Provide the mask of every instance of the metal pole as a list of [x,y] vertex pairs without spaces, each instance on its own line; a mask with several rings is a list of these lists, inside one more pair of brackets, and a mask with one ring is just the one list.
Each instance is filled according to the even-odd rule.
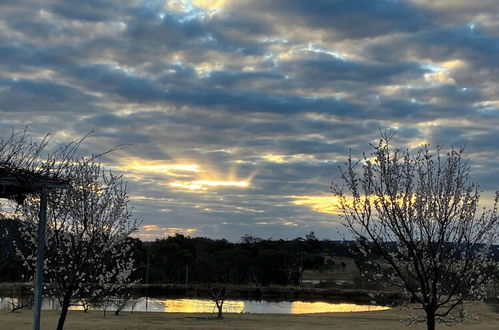
[[146,272],[145,285],[146,283],[146,298],[145,303],[146,311],[148,311],[148,305],[149,287],[149,272],[150,262],[149,247],[146,248],[147,257]]
[[35,285],[35,290],[34,303],[35,307],[34,312],[34,321],[33,330],[40,330],[40,324],[41,310],[42,298],[43,284],[45,241],[46,218],[47,204],[47,188],[43,187],[41,193],[40,201],[38,235],[37,262],[36,266]]

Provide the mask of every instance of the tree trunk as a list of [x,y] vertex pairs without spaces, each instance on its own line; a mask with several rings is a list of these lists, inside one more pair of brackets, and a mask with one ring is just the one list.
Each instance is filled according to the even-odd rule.
[[57,330],[63,330],[65,321],[70,304],[70,295],[66,295],[63,300],[63,302],[61,308],[61,313],[58,321]]
[[216,302],[216,307],[217,305],[218,311],[217,318],[223,318],[222,314],[222,310],[224,301],[223,300],[219,302]]
[[431,310],[427,310],[429,311],[426,311],[426,316],[427,320],[426,322],[427,326],[427,330],[435,330],[435,311]]

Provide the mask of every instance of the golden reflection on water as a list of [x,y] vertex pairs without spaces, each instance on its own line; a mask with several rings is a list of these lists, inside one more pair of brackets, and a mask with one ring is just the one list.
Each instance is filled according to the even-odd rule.
[[[241,313],[245,312],[256,313],[291,314],[319,313],[360,312],[378,311],[390,309],[389,307],[370,305],[360,305],[348,303],[303,302],[299,301],[292,302],[286,301],[277,302],[263,301],[248,301],[226,300],[223,306],[224,313]],[[127,306],[124,310],[127,311],[133,310],[138,311],[161,312],[186,313],[217,313],[215,303],[208,299],[159,299],[142,297],[132,305]],[[43,303],[42,309],[47,310],[57,310],[59,306],[55,299],[45,299]],[[9,309],[12,298],[4,298],[0,297],[0,309]],[[72,310],[83,310],[82,306],[78,304],[69,308]],[[108,310],[114,310],[114,306],[109,306]]]
[[348,312],[357,312],[376,311],[387,310],[391,308],[383,306],[367,305],[361,305],[346,303],[335,303],[313,302],[305,302],[297,301],[291,303],[291,314],[318,313],[325,313]]
[[[250,302],[226,300],[223,306],[224,313],[239,313],[243,312],[266,313],[287,313],[294,314],[317,313],[355,312],[379,311],[390,309],[389,307],[370,305],[361,305],[346,303],[305,302],[300,301],[272,303],[266,302]],[[184,313],[211,313],[216,312],[215,303],[210,300],[196,299],[170,299],[162,300],[158,299],[153,302],[162,307],[159,309],[165,312]],[[257,306],[262,304],[266,306]]]
[[[185,313],[209,313],[213,312],[216,308],[214,302],[209,300],[191,299],[168,299],[164,300],[156,300],[156,302],[164,306],[164,312]],[[225,301],[223,307],[223,311],[229,313],[239,313],[244,311],[244,302],[240,301]]]

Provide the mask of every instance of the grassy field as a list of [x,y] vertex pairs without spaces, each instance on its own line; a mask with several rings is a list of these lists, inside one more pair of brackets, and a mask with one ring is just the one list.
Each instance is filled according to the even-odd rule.
[[[80,311],[70,311],[68,317],[65,329],[70,330],[93,330],[178,329],[263,329],[308,329],[323,329],[388,330],[401,329],[418,330],[426,328],[422,324],[414,326],[405,326],[401,322],[405,315],[403,310],[398,309],[388,311],[359,313],[309,314],[300,315],[266,314],[227,314],[222,320],[211,318],[206,314],[162,313],[125,313],[119,317],[108,313],[104,319],[102,312],[93,311],[86,314]],[[493,311],[491,307],[484,304],[479,304],[472,307],[472,312],[479,318],[450,328],[444,325],[437,326],[440,329],[495,330],[499,328],[499,313]],[[32,315],[30,311],[23,311],[19,313],[11,313],[2,309],[0,313],[0,330],[17,330],[32,329]],[[44,311],[42,315],[42,330],[54,329],[57,323],[58,311]]]

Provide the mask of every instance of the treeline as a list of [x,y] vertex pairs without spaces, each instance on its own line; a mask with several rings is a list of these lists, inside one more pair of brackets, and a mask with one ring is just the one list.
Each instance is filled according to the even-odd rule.
[[[291,240],[264,239],[249,235],[242,237],[240,241],[235,243],[222,239],[217,240],[203,237],[190,237],[179,234],[149,242],[145,242],[135,238],[129,238],[133,243],[132,253],[136,269],[133,275],[140,283],[149,284],[167,283],[178,284],[196,284],[211,283],[244,284],[259,286],[266,286],[271,284],[284,285],[299,285],[303,270],[308,269],[322,270],[341,267],[339,257],[352,258],[360,272],[371,271],[367,258],[377,258],[373,256],[365,256],[357,250],[354,242],[344,241],[318,240],[312,231],[303,238],[299,237]],[[16,221],[4,219],[0,221],[0,282],[22,282],[26,278],[25,269],[16,254],[12,241],[19,240]],[[494,246],[493,250],[497,259],[499,259],[498,246]]]
[[[239,242],[233,243],[223,239],[218,240],[202,237],[190,237],[179,234],[149,242],[144,242],[136,238],[129,238],[133,243],[132,253],[136,269],[133,276],[142,283],[160,283],[193,284],[212,283],[245,284],[264,286],[271,284],[288,285],[299,284],[301,273],[304,269],[323,269],[335,266],[333,257],[352,257],[353,244],[335,241],[318,240],[312,231],[304,238],[299,237],[291,240],[283,240],[263,239],[249,235],[243,236]],[[23,282],[26,277],[25,270],[20,259],[16,255],[13,240],[22,245],[15,220],[2,219],[0,223],[0,282]]]
[[291,285],[299,284],[301,272],[305,269],[318,269],[334,266],[334,261],[329,257],[336,256],[351,257],[352,244],[317,239],[312,231],[304,238],[298,238],[291,240],[281,240],[263,239],[249,235],[243,236],[239,243],[233,243],[224,239],[218,240],[197,237],[191,238],[179,234],[151,242],[143,242],[135,239],[135,254],[137,269],[137,275],[142,278],[144,283],[209,283],[250,284],[260,286],[265,286],[270,284]]

